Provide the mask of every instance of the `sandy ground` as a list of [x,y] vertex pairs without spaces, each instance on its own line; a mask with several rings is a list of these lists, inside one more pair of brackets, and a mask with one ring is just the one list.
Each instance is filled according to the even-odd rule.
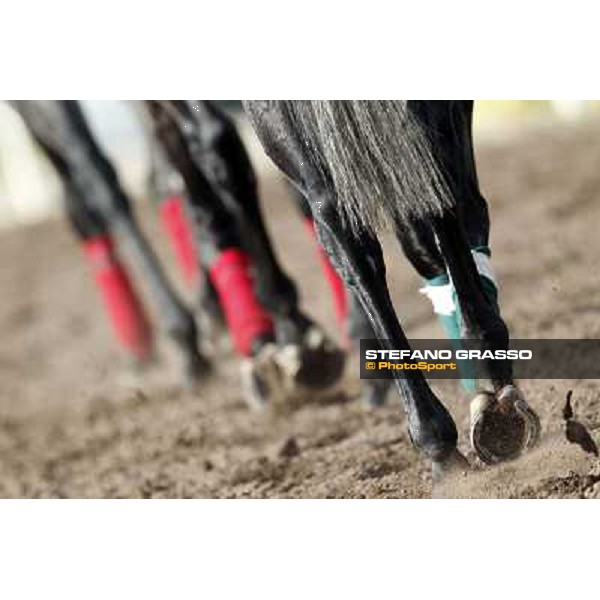
[[[86,268],[64,222],[49,222],[0,235],[0,497],[432,497],[429,466],[419,458],[407,439],[405,419],[394,395],[384,409],[368,413],[357,401],[356,364],[350,361],[344,393],[309,402],[286,414],[256,415],[248,412],[239,392],[237,359],[222,355],[216,374],[194,390],[182,389],[168,342],[161,343],[161,363],[145,374],[132,374],[115,348]],[[493,260],[501,282],[503,311],[514,337],[600,337],[600,123],[525,132],[517,140],[478,147],[482,187],[491,204]],[[500,497],[600,497],[600,462],[565,441],[560,416],[566,390],[573,388],[577,414],[588,424],[597,441],[600,436],[599,386],[596,381],[522,381],[526,396],[542,417],[544,430],[541,446],[524,458],[497,468],[483,469],[451,480],[433,496]],[[316,255],[280,180],[271,177],[262,185],[269,223],[284,264],[300,283],[305,308],[337,336],[328,293],[316,264]],[[428,304],[417,292],[420,282],[388,239],[388,264],[395,303],[410,338],[441,336]],[[457,419],[461,432],[460,446],[466,450],[468,399],[453,381],[434,385]],[[173,264],[150,209],[143,212],[144,224],[168,264]]]

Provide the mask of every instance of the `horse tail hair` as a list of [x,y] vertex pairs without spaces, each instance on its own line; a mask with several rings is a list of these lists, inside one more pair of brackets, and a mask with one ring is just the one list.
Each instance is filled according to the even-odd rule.
[[435,155],[430,136],[407,101],[285,101],[287,115],[302,143],[309,151],[312,160],[337,198],[339,211],[353,226],[360,225],[374,231],[383,228],[390,222],[401,222],[408,218],[424,218],[442,214],[455,203]]

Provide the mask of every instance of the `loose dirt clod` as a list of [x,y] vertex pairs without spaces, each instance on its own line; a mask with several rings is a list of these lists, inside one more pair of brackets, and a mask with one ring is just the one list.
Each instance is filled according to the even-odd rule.
[[294,437],[289,437],[281,447],[278,452],[278,456],[282,458],[291,458],[300,455],[300,449],[296,440]]
[[571,403],[572,394],[572,390],[568,390],[566,398],[566,403],[563,409],[563,417],[566,422],[565,432],[566,438],[569,442],[579,445],[584,451],[598,456],[598,448],[587,428],[580,422],[574,419],[574,414]]

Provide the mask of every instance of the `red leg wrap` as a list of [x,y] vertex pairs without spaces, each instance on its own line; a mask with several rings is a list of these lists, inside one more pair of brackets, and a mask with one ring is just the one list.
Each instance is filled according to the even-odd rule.
[[184,199],[179,196],[172,196],[163,200],[160,204],[159,212],[162,225],[166,233],[185,281],[192,287],[196,285],[199,279],[199,267],[198,260],[194,245],[192,232],[185,213]]
[[251,353],[252,343],[258,335],[274,333],[273,321],[257,300],[253,284],[253,280],[250,270],[251,266],[249,257],[246,253],[238,249],[231,248],[223,251],[210,268],[209,274],[217,292],[223,309],[228,327],[237,349],[240,353],[247,356]]
[[342,280],[333,267],[325,251],[317,239],[314,223],[312,219],[307,218],[305,222],[308,230],[315,241],[317,240],[320,263],[331,292],[336,316],[339,325],[343,331],[345,331],[348,314],[348,301],[346,288]]
[[92,269],[94,277],[118,340],[123,348],[140,359],[146,358],[152,350],[152,331],[141,302],[135,292],[127,273],[115,254],[110,236],[99,236],[83,241],[83,247],[85,256]]

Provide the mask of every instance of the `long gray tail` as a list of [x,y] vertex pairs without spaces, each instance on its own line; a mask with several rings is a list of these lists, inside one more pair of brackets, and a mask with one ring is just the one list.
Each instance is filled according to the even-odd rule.
[[391,220],[438,215],[453,204],[452,196],[436,162],[429,138],[405,101],[285,101],[288,114],[303,144],[311,150],[315,164],[326,171],[326,181],[332,186],[339,203],[339,209],[353,225],[360,224],[374,230],[384,228]]

